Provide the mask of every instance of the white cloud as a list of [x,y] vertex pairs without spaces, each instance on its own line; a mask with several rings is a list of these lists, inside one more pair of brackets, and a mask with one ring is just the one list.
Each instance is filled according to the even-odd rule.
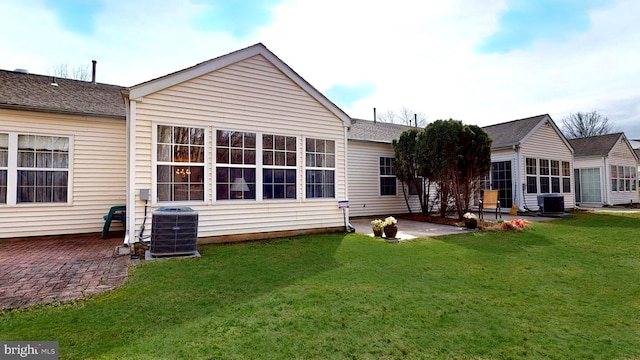
[[129,86],[164,75],[261,41],[322,93],[336,85],[375,84],[375,93],[344,110],[353,117],[371,119],[373,106],[380,111],[406,106],[426,114],[430,120],[453,117],[469,123],[484,125],[545,113],[557,120],[571,112],[597,110],[621,125],[629,137],[640,137],[637,86],[640,81],[637,65],[640,61],[640,28],[634,16],[640,12],[640,3],[633,0],[620,0],[610,7],[591,12],[593,26],[588,32],[574,35],[568,42],[536,42],[530,48],[503,54],[481,55],[476,50],[484,39],[496,30],[499,17],[505,9],[505,2],[500,0],[481,1],[467,0],[417,2],[410,0],[387,2],[329,0],[321,2],[286,0],[274,7],[273,22],[256,30],[246,39],[236,39],[226,33],[198,32],[192,25],[201,8],[189,0],[165,1],[107,1],[104,11],[96,17],[96,33],[91,36],[75,34],[61,29],[53,13],[36,1],[25,2],[14,0],[0,3],[3,21],[0,25],[0,46],[3,50],[0,69],[28,68],[32,72],[46,74],[55,64],[64,63],[74,66],[98,59],[98,81]]

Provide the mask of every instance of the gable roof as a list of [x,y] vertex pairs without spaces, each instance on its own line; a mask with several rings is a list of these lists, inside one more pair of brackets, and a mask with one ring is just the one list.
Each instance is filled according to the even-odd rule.
[[409,126],[389,123],[376,122],[368,120],[358,119],[351,119],[351,126],[348,132],[348,140],[366,141],[391,144],[393,139],[398,139],[401,133],[414,127]]
[[574,154],[576,157],[583,156],[605,156],[609,154],[616,144],[620,141],[624,141],[633,154],[635,152],[626,139],[624,133],[619,132],[610,134],[572,139],[569,140],[575,150]]
[[634,149],[634,153],[635,152],[637,157],[638,157],[639,160],[640,158],[640,149]]
[[260,55],[265,58],[285,75],[304,90],[317,101],[343,121],[346,126],[349,126],[351,119],[348,115],[316,89],[268,49],[261,43],[256,44],[209,60],[179,71],[133,86],[129,88],[129,99],[135,99],[143,97],[147,95],[209,73],[254,56]]
[[125,106],[121,91],[125,87],[69,79],[4,70],[0,70],[0,108],[37,111],[42,111],[58,113],[70,113],[84,115],[92,115],[125,118]]
[[490,137],[493,141],[492,146],[493,149],[506,148],[521,144],[544,120],[551,120],[550,116],[546,114],[516,120],[488,126],[482,128]]

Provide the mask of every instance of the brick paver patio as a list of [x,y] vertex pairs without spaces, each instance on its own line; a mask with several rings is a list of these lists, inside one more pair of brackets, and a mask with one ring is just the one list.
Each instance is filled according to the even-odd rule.
[[121,256],[114,255],[115,247],[122,244],[122,234],[114,234],[106,239],[101,239],[99,234],[37,239],[0,241],[0,309],[23,307],[82,298],[115,288],[124,283],[128,272],[129,255]]

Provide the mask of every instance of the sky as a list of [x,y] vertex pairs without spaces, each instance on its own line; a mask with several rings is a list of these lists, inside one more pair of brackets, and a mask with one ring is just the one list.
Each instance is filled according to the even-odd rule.
[[373,107],[380,113],[405,107],[425,115],[428,122],[451,118],[482,126],[548,113],[560,127],[562,118],[576,112],[596,111],[609,119],[615,130],[624,132],[631,139],[640,139],[640,21],[640,0],[396,0],[392,1],[324,0],[3,0],[0,4],[0,70],[27,69],[30,73],[53,75],[55,65],[65,64],[70,68],[91,65],[91,60],[97,60],[97,82],[132,86],[260,42],[353,118],[373,120]]

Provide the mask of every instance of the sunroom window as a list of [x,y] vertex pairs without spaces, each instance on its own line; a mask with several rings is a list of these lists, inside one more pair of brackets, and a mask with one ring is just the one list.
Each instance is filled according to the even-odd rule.
[[216,135],[216,196],[217,200],[229,200],[256,199],[256,133],[221,130],[217,130]]
[[335,142],[331,140],[308,138],[306,140],[305,174],[306,180],[306,198],[335,198]]
[[296,199],[296,178],[297,148],[296,137],[266,134],[262,134],[263,180],[263,199]]
[[197,128],[159,125],[157,131],[157,193],[158,201],[204,201],[205,157],[205,128]]

